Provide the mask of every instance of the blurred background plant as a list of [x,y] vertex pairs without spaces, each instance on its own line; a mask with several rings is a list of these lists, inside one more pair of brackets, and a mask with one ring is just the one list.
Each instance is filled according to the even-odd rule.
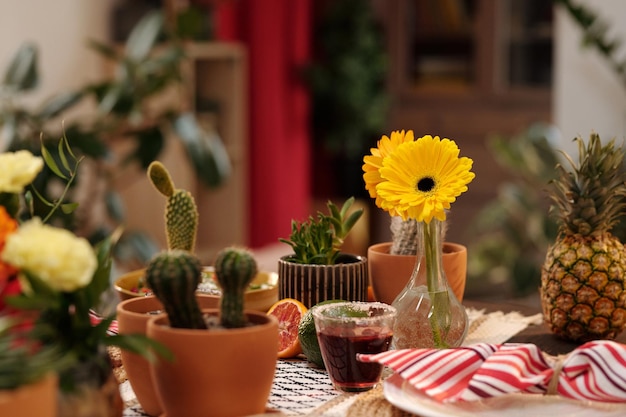
[[[524,297],[535,293],[540,285],[541,271],[549,245],[555,241],[557,233],[556,220],[549,214],[551,202],[547,192],[550,183],[556,176],[555,165],[562,161],[560,147],[560,135],[556,127],[548,124],[535,124],[514,137],[492,136],[489,140],[489,148],[498,164],[510,174],[510,178],[499,190],[498,197],[487,205],[474,220],[470,230],[476,238],[469,246],[467,293],[484,293],[486,280],[491,290],[495,285],[513,297]],[[622,221],[614,227],[614,233],[622,242],[626,242],[626,222]],[[498,296],[502,296],[502,291],[496,291]]]
[[362,185],[361,171],[362,157],[373,146],[383,133],[387,123],[387,113],[389,98],[385,86],[388,61],[382,28],[375,17],[370,3],[359,0],[334,1],[316,2],[316,12],[321,15],[316,20],[313,63],[305,69],[304,75],[311,92],[312,113],[311,128],[313,133],[312,140],[315,147],[316,162],[327,161],[329,177],[314,179],[314,187],[331,187],[322,193],[326,197],[339,196],[348,198],[358,192],[357,197],[368,197]]
[[[156,10],[144,16],[133,28],[124,45],[112,45],[91,40],[89,46],[111,64],[111,75],[102,81],[88,84],[71,91],[60,92],[37,106],[28,107],[23,103],[26,95],[37,87],[40,77],[37,46],[28,43],[21,46],[6,70],[0,86],[0,149],[12,151],[26,148],[36,155],[40,154],[41,141],[54,158],[60,158],[56,144],[59,137],[67,136],[74,151],[86,157],[77,180],[69,197],[79,203],[79,209],[70,215],[59,213],[51,221],[95,242],[110,234],[117,226],[124,223],[124,207],[113,183],[127,185],[132,178],[119,179],[130,165],[138,165],[142,171],[161,154],[169,137],[180,140],[199,179],[209,188],[219,187],[230,175],[230,162],[223,144],[218,135],[202,128],[193,114],[177,94],[183,89],[185,81],[180,70],[186,59],[179,35],[167,30],[162,13]],[[138,230],[126,230],[117,246],[117,254],[124,253],[124,262],[144,264],[158,249],[147,235]],[[47,167],[34,185],[49,200],[53,201],[58,190],[58,179]],[[35,207],[36,214],[42,208]]]
[[506,290],[516,296],[523,296],[537,290],[540,282],[540,271],[549,244],[555,240],[557,228],[556,222],[548,216],[550,201],[545,191],[549,182],[555,175],[554,167],[559,160],[559,155],[555,148],[558,144],[559,134],[554,126],[543,124],[538,124],[511,138],[492,136],[488,141],[490,150],[498,164],[510,174],[510,180],[499,189],[497,198],[491,202],[479,213],[470,230],[477,237],[470,245],[468,251],[472,254],[468,260],[468,293],[479,291],[484,288],[486,279],[490,286],[504,286]]

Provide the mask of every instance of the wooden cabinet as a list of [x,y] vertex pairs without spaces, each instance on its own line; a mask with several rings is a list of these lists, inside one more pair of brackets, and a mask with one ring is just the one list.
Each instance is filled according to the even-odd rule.
[[551,83],[552,61],[552,3],[542,0],[396,0],[388,3],[387,14],[390,53],[392,60],[391,86],[395,94],[426,96],[491,96],[532,95],[538,98],[549,89]]
[[391,0],[378,3],[386,28],[390,64],[388,86],[391,93],[390,129],[413,129],[418,136],[425,134],[437,135],[455,140],[461,149],[461,154],[473,158],[476,178],[469,186],[469,191],[461,196],[452,208],[449,238],[459,242],[468,242],[472,238],[466,233],[473,218],[485,203],[496,196],[500,184],[507,178],[505,172],[497,165],[488,149],[490,135],[511,135],[524,130],[535,122],[549,122],[551,117],[552,31],[552,2],[541,0]]
[[197,254],[207,262],[212,261],[217,251],[227,246],[235,244],[244,245],[248,243],[248,176],[247,87],[247,54],[244,46],[232,43],[206,42],[208,43],[191,43],[185,48],[189,58],[187,70],[189,88],[187,100],[200,122],[207,131],[219,135],[226,148],[232,162],[232,171],[231,176],[224,185],[216,189],[208,189],[204,184],[197,182],[194,193],[200,216],[197,243]]

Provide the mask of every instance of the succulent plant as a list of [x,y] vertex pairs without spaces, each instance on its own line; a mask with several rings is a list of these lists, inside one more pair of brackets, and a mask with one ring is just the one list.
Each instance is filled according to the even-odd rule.
[[249,251],[243,248],[233,247],[229,247],[220,251],[217,256],[215,263],[215,270],[216,276],[222,290],[222,295],[220,307],[221,311],[221,323],[223,327],[229,328],[244,327],[247,321],[244,312],[244,294],[246,289],[254,277],[257,273],[257,264],[255,259]]
[[340,210],[331,200],[327,204],[329,214],[318,212],[316,217],[310,216],[306,221],[300,222],[293,220],[291,224],[291,233],[289,239],[279,238],[280,241],[289,245],[294,249],[294,256],[289,260],[296,263],[305,264],[332,265],[336,263],[342,245],[346,236],[363,214],[363,209],[356,210],[348,215],[349,210],[355,200],[353,196],[345,201]]
[[145,276],[147,282],[154,294],[162,303],[169,318],[171,327],[182,328],[201,329],[207,327],[197,301],[195,293],[202,277],[202,266],[198,258],[190,252],[182,250],[168,250],[157,254],[148,265]]
[[194,198],[187,190],[181,189],[176,189],[169,173],[165,166],[160,161],[154,161],[149,165],[147,173],[149,178],[156,189],[167,198],[167,202],[165,210],[165,218],[167,245],[170,250],[184,250],[194,252],[198,222],[198,213]]

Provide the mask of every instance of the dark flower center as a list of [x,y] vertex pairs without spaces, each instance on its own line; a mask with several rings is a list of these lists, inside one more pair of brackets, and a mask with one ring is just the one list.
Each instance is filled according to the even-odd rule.
[[417,189],[422,192],[427,192],[431,191],[434,187],[435,186],[435,182],[433,178],[429,177],[424,177],[419,180],[417,184]]

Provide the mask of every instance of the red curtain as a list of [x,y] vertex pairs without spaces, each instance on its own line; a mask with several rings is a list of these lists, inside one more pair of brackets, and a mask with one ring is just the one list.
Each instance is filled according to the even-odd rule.
[[311,186],[309,163],[309,111],[308,96],[301,78],[301,70],[308,61],[311,53],[310,36],[312,14],[310,0],[237,0],[223,3],[217,11],[217,37],[221,40],[237,40],[247,45],[249,53],[249,106],[250,205],[249,209],[250,231],[249,245],[253,248],[277,242],[279,237],[289,237],[292,219],[302,220],[310,215]]

